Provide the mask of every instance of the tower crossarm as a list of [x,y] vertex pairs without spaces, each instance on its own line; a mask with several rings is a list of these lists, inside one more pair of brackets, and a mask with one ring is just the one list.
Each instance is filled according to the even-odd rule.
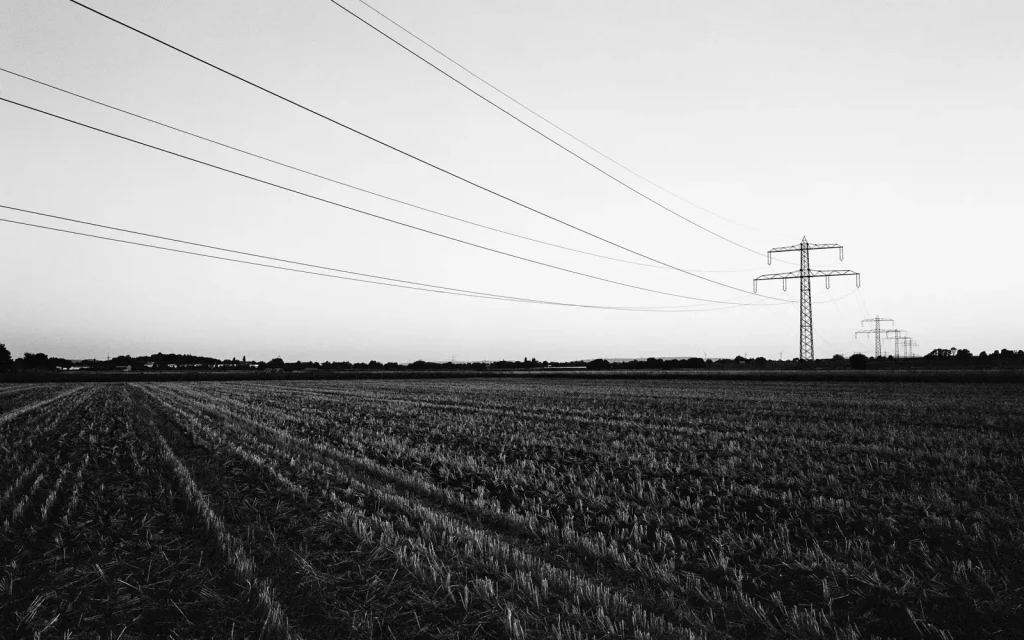
[[773,253],[781,253],[798,251],[802,252],[802,255],[806,255],[806,251],[828,249],[838,249],[841,262],[844,258],[843,251],[843,246],[838,244],[812,244],[806,242],[806,236],[800,244],[770,249],[767,254],[767,261],[770,266]]
[[876,324],[883,322],[894,322],[894,320],[892,319],[876,317],[877,318],[871,318],[862,320],[862,324],[871,322]]
[[[842,245],[836,244],[813,244],[809,243],[803,246],[806,246],[807,250],[830,249],[843,249]],[[784,247],[780,247],[769,250],[769,253],[778,253],[795,251],[799,251],[803,248],[800,244]]]
[[795,271],[784,273],[770,274],[762,275],[754,279],[754,291],[756,294],[758,281],[783,280],[783,290],[786,290],[786,280],[793,279],[822,277],[826,278],[826,288],[830,288],[830,278],[842,276],[856,276],[857,282],[857,287],[860,287],[860,273],[849,270],[808,270],[804,272]]

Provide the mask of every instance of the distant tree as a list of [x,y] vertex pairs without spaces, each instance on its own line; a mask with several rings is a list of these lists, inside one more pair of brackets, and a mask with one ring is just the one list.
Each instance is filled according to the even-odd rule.
[[586,368],[592,370],[606,370],[611,369],[611,364],[608,360],[604,359],[597,359],[587,363]]
[[74,363],[67,359],[50,357],[47,361],[47,367],[52,369],[55,368],[67,368],[73,365]]
[[972,357],[972,353],[967,349],[959,349],[956,353],[956,358],[968,358]]
[[988,353],[985,351],[983,351],[978,354],[978,357],[988,357]]
[[838,361],[845,360],[845,356],[841,354],[835,354],[832,359]]
[[284,368],[284,363],[283,358],[277,357],[265,363],[265,368]]
[[21,367],[27,369],[43,369],[50,368],[49,359],[45,353],[32,353],[26,352],[21,360]]
[[10,351],[6,348],[5,344],[0,343],[0,371],[4,371],[8,370],[12,367],[13,363]]
[[861,370],[867,368],[868,361],[868,357],[860,353],[855,353],[850,358],[850,365],[852,369],[857,369]]
[[119,355],[121,356],[116,356],[108,361],[110,366],[124,366],[132,364],[132,357],[129,355]]

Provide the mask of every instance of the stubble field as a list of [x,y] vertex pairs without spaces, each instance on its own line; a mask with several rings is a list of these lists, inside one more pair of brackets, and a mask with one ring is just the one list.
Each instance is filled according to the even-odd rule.
[[532,638],[1019,637],[1024,625],[1024,386],[1017,384],[780,382],[494,378],[490,379],[302,382],[235,382],[3,385],[0,399],[0,637]]

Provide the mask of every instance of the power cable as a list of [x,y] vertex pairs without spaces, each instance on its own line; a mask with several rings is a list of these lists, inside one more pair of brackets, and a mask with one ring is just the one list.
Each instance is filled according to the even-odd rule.
[[92,234],[3,218],[0,222],[67,234],[180,254],[302,274],[390,287],[466,297],[545,305],[619,311],[660,312],[671,312],[675,313],[722,310],[734,307],[702,308],[674,308],[622,307],[568,303],[500,295],[415,282],[325,267],[254,254],[181,240],[52,215],[0,204],[2,208],[110,229],[126,233],[163,239],[167,241],[208,248],[231,253],[245,255],[343,273],[352,274],[389,281],[383,282],[348,276],[343,276],[226,257]]
[[863,300],[862,296],[858,289],[857,301],[865,318],[870,317],[870,313],[867,308]]
[[[650,268],[668,269],[662,265],[638,262],[586,251],[549,242],[472,221],[363,188],[252,152],[213,139],[136,113],[5,68],[0,67],[0,71],[33,83],[165,128],[234,151],[301,173],[364,193],[426,212],[498,233],[551,247],[613,261]],[[713,270],[687,269],[696,273],[736,273],[762,270],[760,266],[746,269]]]
[[[544,241],[468,220],[405,201],[347,183],[218,141],[112,105],[25,75],[0,67],[1,71],[17,77],[89,102],[192,137],[225,148],[317,178],[390,201],[467,224],[528,241],[595,257],[644,267],[666,269],[661,265],[644,263],[603,255]],[[692,270],[696,273],[716,271]]]
[[[613,280],[535,260],[468,241],[389,218],[327,199],[204,161],[121,135],[0,96],[0,101],[8,103],[107,135],[199,164],[285,191],[335,206],[380,220],[490,252],[595,280],[661,295],[717,304],[732,304],[740,306],[758,306],[750,303],[728,303],[724,301],[700,298],[658,290]],[[782,300],[760,296],[776,301]]]
[[[503,299],[539,303],[545,301],[475,291],[422,283],[335,268],[265,255],[168,237],[74,218],[45,213],[4,204],[0,204],[1,208],[37,216],[150,238],[183,244],[208,249],[290,264],[299,266],[325,270],[419,286],[430,287],[470,294],[481,295]],[[632,307],[637,310],[660,309],[674,309],[704,306],[710,303],[671,307]]]
[[647,178],[612,158],[555,123],[480,76],[429,43],[364,0],[357,0],[362,4],[422,44],[464,71],[471,76],[547,124],[608,161],[654,187],[694,208],[731,223],[757,231],[761,230],[728,218],[716,212],[706,208],[676,193]]
[[839,311],[842,318],[844,322],[848,322],[848,318],[843,310],[841,305],[834,304],[838,301],[831,292],[830,288],[826,287],[827,293],[833,303]]
[[[571,155],[639,196],[701,230],[742,249],[760,256],[764,254],[717,233],[677,212],[630,185],[541,131],[439,67],[398,40],[335,0],[328,0],[333,4],[431,67],[500,111]],[[537,114],[520,103],[470,72],[473,76],[512,100],[532,113]],[[422,40],[398,25],[392,19],[386,18],[421,42]],[[464,67],[442,53],[444,57],[468,72]],[[685,202],[704,211],[704,209],[687,200],[680,198]],[[433,46],[425,45],[439,53]],[[550,124],[546,119],[541,118]]]
[[[680,268],[660,260],[651,257],[569,223],[446,169],[323,114],[201,58],[114,18],[76,0],[68,0],[74,4],[143,36],[266,93],[347,130],[418,162],[525,209],[634,255],[702,280],[736,291],[748,293],[744,290]],[[754,294],[767,299],[779,300],[758,294]]]
[[462,293],[522,301],[537,302],[534,300],[487,293],[403,280],[334,268],[308,263],[237,250],[189,241],[108,225],[16,207],[10,205],[0,204],[0,208],[52,219],[100,228],[113,231],[204,248],[208,249],[301,266],[331,271],[364,277],[375,278],[407,284],[448,290]]

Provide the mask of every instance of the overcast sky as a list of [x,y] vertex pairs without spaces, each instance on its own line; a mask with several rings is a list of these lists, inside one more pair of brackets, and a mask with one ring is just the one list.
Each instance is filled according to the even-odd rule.
[[[482,101],[325,0],[198,1],[83,0],[86,4],[351,126],[575,226],[718,283],[647,264],[640,258],[471,187],[250,87],[64,0],[0,0],[0,66],[178,127],[345,182],[476,222],[619,260],[594,257],[525,241],[371,197],[172,132],[0,72],[0,96],[325,198],[478,244],[589,274],[684,296],[754,305],[707,305],[676,313],[583,309],[456,297],[289,273],[151,250],[2,223],[0,337],[15,355],[30,350],[71,358],[184,351],[224,358],[380,361],[747,355],[792,358],[798,354],[798,307],[747,294],[754,276],[796,268],[762,256],[770,248],[808,241],[845,245],[844,263],[835,251],[812,252],[812,267],[861,271],[862,289],[849,277],[813,282],[816,356],[873,351],[873,340],[853,337],[862,319],[881,314],[919,340],[919,354],[936,347],[1024,349],[1020,271],[1024,114],[1024,5],[1016,1],[744,1],[686,2],[370,0],[374,6],[468,68],[612,158],[705,209],[698,209],[640,181],[545,125],[397,30],[356,0],[340,1],[549,134],[690,220],[762,255],[740,249],[640,198]],[[0,204],[329,267],[503,295],[598,306],[673,307],[697,303],[576,276],[432,236],[247,180],[0,102]],[[129,239],[127,235],[0,209],[2,218]],[[795,302],[799,284],[761,283],[758,293]]]

